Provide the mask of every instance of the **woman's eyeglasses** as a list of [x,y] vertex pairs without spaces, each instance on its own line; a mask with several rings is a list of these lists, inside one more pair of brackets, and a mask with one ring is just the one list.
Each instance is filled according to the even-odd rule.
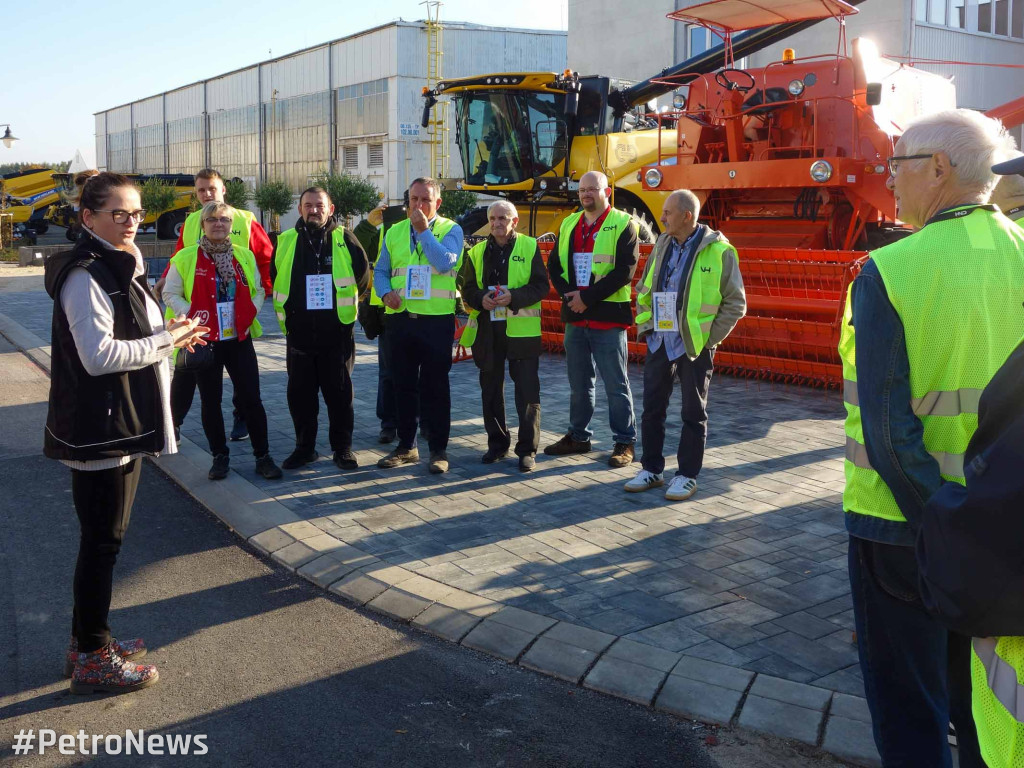
[[228,225],[232,223],[232,217],[208,217],[204,220],[207,222],[214,223],[218,223]]
[[115,224],[125,224],[130,218],[139,224],[146,218],[147,212],[145,209],[141,209],[133,211],[129,211],[121,209],[108,210],[100,209],[95,209],[94,213],[106,212],[111,214],[112,219]]

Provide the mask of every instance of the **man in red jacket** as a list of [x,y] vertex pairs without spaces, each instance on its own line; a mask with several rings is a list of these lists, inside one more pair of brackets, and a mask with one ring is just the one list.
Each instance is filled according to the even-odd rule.
[[[237,207],[230,237],[234,244],[239,245],[253,252],[266,298],[270,298],[272,294],[270,267],[273,255],[273,246],[267,234],[251,212]],[[172,381],[171,392],[171,403],[174,425],[177,431],[191,407],[196,387],[195,373],[176,370]],[[201,207],[211,201],[224,202],[226,187],[223,177],[215,169],[205,168],[195,175],[195,194]],[[188,245],[195,245],[202,233],[199,209],[187,217],[174,249],[174,255]],[[234,441],[245,439],[248,435],[247,427],[239,409],[234,407],[234,420],[230,438]],[[169,264],[155,287],[156,295],[161,295]]]

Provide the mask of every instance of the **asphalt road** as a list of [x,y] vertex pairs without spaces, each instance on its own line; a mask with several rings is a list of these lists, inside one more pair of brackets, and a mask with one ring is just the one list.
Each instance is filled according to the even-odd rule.
[[[716,767],[687,723],[528,672],[353,609],[240,546],[230,532],[148,462],[117,571],[111,625],[124,637],[143,634],[162,676],[159,685],[127,696],[71,696],[59,675],[70,622],[70,591],[78,533],[70,496],[69,471],[39,454],[47,384],[45,375],[0,337],[0,604],[0,765],[77,765],[88,760],[79,755],[14,756],[11,747],[21,729],[53,729],[58,734],[107,735],[142,729],[148,734],[205,736],[205,757],[119,757],[130,764],[265,766],[631,766]],[[100,754],[101,764],[116,759]]]

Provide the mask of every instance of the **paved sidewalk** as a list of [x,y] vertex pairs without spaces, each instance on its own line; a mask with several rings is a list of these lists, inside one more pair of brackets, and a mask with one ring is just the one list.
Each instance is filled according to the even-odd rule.
[[[376,444],[376,345],[357,338],[355,450],[362,468],[342,473],[327,459],[273,482],[256,477],[247,442],[233,444],[232,479],[222,484],[204,479],[209,465],[196,402],[182,432],[189,441],[180,455],[160,462],[170,474],[246,538],[279,561],[334,592],[459,643],[582,685],[702,721],[738,725],[806,742],[867,765],[876,761],[858,666],[846,569],[846,540],[841,513],[843,438],[841,397],[832,393],[718,377],[712,382],[708,449],[697,496],[686,502],[667,502],[659,489],[630,495],[620,488],[640,467],[612,470],[605,463],[612,445],[600,383],[593,454],[558,459],[539,455],[535,473],[520,474],[514,459],[486,467],[478,459],[485,449],[476,370],[471,361],[454,365],[451,375],[453,407],[449,474],[432,477],[423,464],[385,472],[374,465],[387,449]],[[274,456],[280,461],[293,448],[293,432],[285,401],[284,338],[270,333],[257,343]],[[545,355],[541,364],[544,445],[558,438],[567,425],[568,394],[562,357]],[[45,342],[49,332],[49,301],[36,292],[5,294],[3,311]],[[633,402],[642,402],[642,371],[632,367]],[[680,427],[677,411],[668,424],[670,450]],[[319,451],[329,457],[323,408]],[[507,387],[510,421],[514,422],[511,382]],[[276,331],[276,323],[266,311],[264,328]]]

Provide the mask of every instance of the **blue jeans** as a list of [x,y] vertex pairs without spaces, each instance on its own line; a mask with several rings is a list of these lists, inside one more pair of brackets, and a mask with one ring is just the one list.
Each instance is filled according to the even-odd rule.
[[632,397],[627,372],[627,346],[625,329],[598,330],[568,324],[566,329],[564,341],[570,389],[570,432],[576,441],[589,441],[593,434],[590,426],[595,410],[595,366],[604,384],[609,410],[609,421],[615,443],[633,444],[636,440],[636,428]]
[[948,631],[925,611],[919,595],[916,561],[913,548],[878,543],[850,536],[848,558],[859,657],[868,705],[871,712],[874,739],[885,768],[951,768],[952,759],[947,737],[950,720],[956,728],[960,768],[984,768],[971,709],[970,639]]

